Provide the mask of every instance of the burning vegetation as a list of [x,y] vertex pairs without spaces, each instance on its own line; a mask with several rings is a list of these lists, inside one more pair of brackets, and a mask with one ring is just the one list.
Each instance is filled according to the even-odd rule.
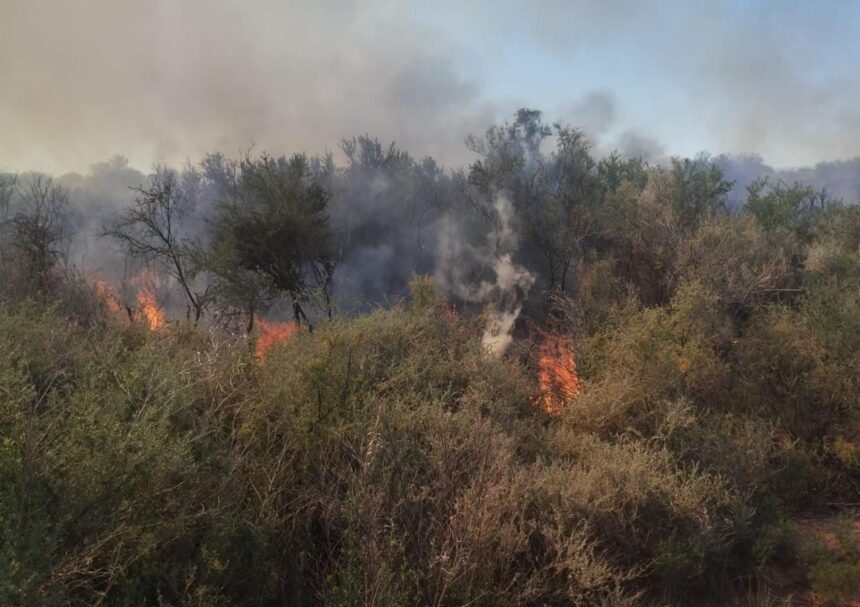
[[160,285],[160,280],[155,272],[149,267],[147,267],[131,280],[130,284],[136,288],[137,314],[141,320],[145,321],[151,330],[155,331],[164,327],[165,323],[166,315],[156,296],[156,292]]
[[120,299],[112,285],[106,281],[100,280],[93,281],[93,290],[97,298],[107,309],[111,313],[115,315],[121,315],[123,308]]
[[[697,159],[656,167],[614,156],[596,161],[577,131],[557,128],[558,150],[542,153],[539,115],[525,111],[487,136],[468,175],[447,173],[363,137],[344,144],[348,168],[297,158],[205,159],[200,176],[160,173],[107,233],[123,244],[131,266],[152,266],[126,282],[82,284],[62,258],[65,234],[56,228],[63,197],[44,181],[18,195],[0,219],[0,353],[0,428],[0,604],[145,604],[460,605],[697,605],[710,598],[732,604],[751,578],[769,593],[781,566],[833,605],[856,599],[860,549],[852,539],[811,550],[792,534],[798,521],[834,517],[853,520],[860,483],[860,264],[860,207],[828,203],[799,185],[750,187],[746,205],[726,214],[727,184],[716,166]],[[313,337],[294,339],[281,357],[271,351],[313,323]],[[265,319],[291,309],[293,321]]]
[[[156,291],[160,285],[160,281],[152,268],[147,268],[127,282],[135,291],[136,305],[126,307],[130,319],[143,321],[153,332],[162,329],[166,322],[166,312],[160,304],[156,295]],[[109,283],[103,280],[97,280],[92,283],[92,290],[96,297],[112,315],[122,315],[124,306],[115,288]]]
[[538,383],[540,392],[540,403],[545,411],[552,414],[559,413],[570,399],[578,395],[580,391],[580,382],[577,373],[572,340],[560,334],[547,333],[543,338],[537,349]]
[[260,318],[255,323],[258,331],[255,351],[258,359],[262,362],[268,353],[278,344],[287,342],[300,327],[299,323],[292,321],[270,321]]
[[141,319],[147,323],[150,329],[154,331],[163,328],[165,324],[165,313],[159,304],[153,291],[145,287],[142,287],[137,290],[138,313]]

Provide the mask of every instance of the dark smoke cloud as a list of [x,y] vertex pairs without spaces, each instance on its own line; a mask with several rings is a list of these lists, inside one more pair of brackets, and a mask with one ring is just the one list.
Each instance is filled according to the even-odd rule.
[[660,163],[666,161],[666,151],[664,146],[653,138],[644,135],[631,130],[622,133],[615,142],[614,149],[618,151],[623,157],[630,158],[640,158],[651,163]]

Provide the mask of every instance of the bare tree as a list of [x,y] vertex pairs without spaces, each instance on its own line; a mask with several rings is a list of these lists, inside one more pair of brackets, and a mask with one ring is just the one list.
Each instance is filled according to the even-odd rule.
[[11,174],[0,174],[0,224],[5,224],[8,218],[10,210],[10,203],[16,187],[17,181],[17,175]]
[[159,262],[180,286],[188,302],[188,319],[193,315],[195,325],[204,314],[206,303],[206,292],[201,293],[195,290],[192,283],[191,258],[192,252],[183,237],[183,222],[187,216],[189,202],[175,171],[158,167],[148,184],[136,189],[137,195],[132,206],[124,210],[115,222],[103,229],[103,234],[117,239],[130,255],[149,261]]
[[44,291],[50,286],[53,270],[67,259],[71,236],[67,215],[69,200],[67,191],[50,177],[37,173],[27,180],[25,184],[17,188],[20,202],[11,219],[12,241],[29,274]]

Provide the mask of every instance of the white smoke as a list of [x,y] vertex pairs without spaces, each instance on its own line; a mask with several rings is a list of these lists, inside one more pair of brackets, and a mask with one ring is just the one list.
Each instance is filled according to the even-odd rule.
[[515,323],[523,307],[520,305],[510,312],[492,310],[482,337],[482,345],[486,348],[488,352],[495,356],[501,356],[512,342],[512,331]]
[[[512,331],[522,309],[523,302],[535,278],[527,269],[513,262],[513,258],[518,250],[519,241],[515,227],[513,204],[506,196],[498,195],[493,202],[494,220],[485,247],[479,248],[469,245],[459,232],[459,228],[455,223],[440,232],[439,252],[436,280],[441,288],[466,301],[486,304],[487,323],[481,342],[489,353],[500,357],[512,342]],[[493,280],[483,279],[477,283],[469,278],[475,268],[492,268]]]

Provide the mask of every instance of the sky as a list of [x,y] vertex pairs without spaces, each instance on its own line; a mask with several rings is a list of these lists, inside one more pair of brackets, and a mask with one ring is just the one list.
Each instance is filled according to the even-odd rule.
[[156,163],[178,164],[217,150],[232,156],[248,149],[277,153],[336,151],[339,140],[364,133],[396,142],[415,156],[431,155],[446,164],[460,167],[472,159],[463,139],[507,119],[521,106],[544,110],[547,119],[581,127],[601,154],[613,150],[652,158],[699,153],[758,153],[773,167],[799,167],[860,156],[860,2],[849,0],[530,0],[437,0],[429,3],[404,0],[75,0],[0,0],[0,171],[78,172],[119,153],[144,170]]

